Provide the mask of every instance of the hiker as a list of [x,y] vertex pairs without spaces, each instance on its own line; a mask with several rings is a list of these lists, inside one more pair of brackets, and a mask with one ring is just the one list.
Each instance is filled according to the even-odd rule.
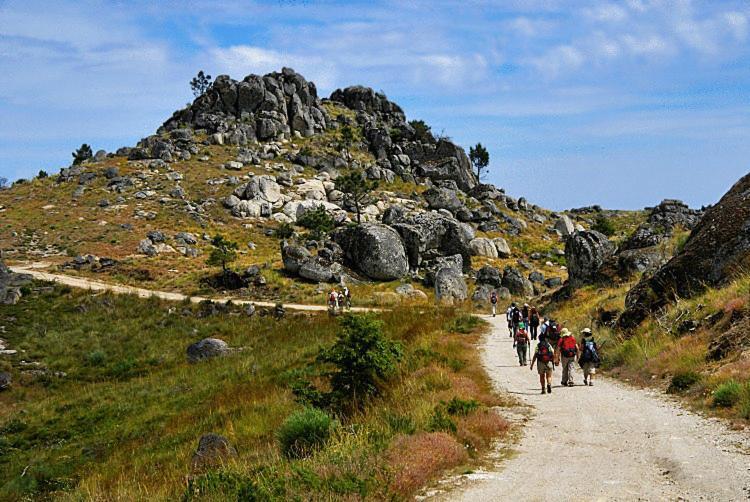
[[593,377],[600,362],[600,358],[598,352],[598,348],[591,329],[590,328],[586,328],[581,331],[583,338],[580,345],[581,353],[578,362],[583,371],[584,385],[593,386]]
[[538,330],[540,323],[540,317],[538,312],[536,308],[532,307],[530,311],[529,325],[530,335],[530,340],[536,340],[538,335]]
[[338,307],[338,296],[336,290],[332,289],[328,295],[328,309],[330,314],[335,314]]
[[529,325],[530,309],[529,304],[527,303],[526,302],[521,310],[521,314],[522,320],[527,327]]
[[522,321],[519,326],[515,336],[515,344],[519,360],[520,366],[525,366],[527,363],[527,354],[528,346],[530,342],[528,333],[527,333],[525,324]]
[[344,285],[343,293],[344,293],[346,307],[347,309],[351,309],[351,304],[352,306],[351,299],[351,291],[348,287],[348,286]]
[[339,291],[337,297],[337,301],[339,310],[342,314],[346,304],[346,300],[345,295],[343,291]]
[[492,316],[495,317],[496,315],[496,309],[498,300],[497,293],[494,289],[490,295],[489,299],[491,306]]
[[536,361],[538,371],[542,394],[552,393],[552,388],[551,383],[554,366],[553,363],[554,354],[552,346],[548,343],[546,339],[540,338],[531,361],[530,370],[533,370]]
[[579,348],[575,338],[567,328],[563,328],[560,334],[560,338],[558,342],[559,351],[559,356],[562,367],[562,376],[561,385],[566,386],[574,386],[572,371],[579,352]]
[[508,308],[506,312],[506,317],[508,325],[508,329],[511,334],[510,335],[512,338],[513,334],[513,313],[516,307],[516,303],[512,303]]
[[[513,303],[514,307],[512,314],[512,323],[513,327],[511,336],[514,337],[518,329],[519,323],[523,322],[521,310],[519,310]],[[514,345],[515,348],[515,342]]]
[[559,364],[559,355],[558,344],[560,337],[561,325],[551,318],[546,321],[542,327],[543,335],[546,340],[552,346],[555,353],[554,363],[555,365]]

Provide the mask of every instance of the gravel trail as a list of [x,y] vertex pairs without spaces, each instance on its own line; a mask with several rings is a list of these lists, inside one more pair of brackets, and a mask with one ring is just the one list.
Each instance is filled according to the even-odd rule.
[[553,394],[541,396],[536,369],[519,366],[503,315],[495,318],[487,316],[494,329],[483,345],[483,361],[496,387],[514,395],[532,408],[532,416],[523,429],[523,436],[513,456],[496,467],[496,471],[474,473],[463,477],[456,489],[435,497],[444,500],[481,501],[500,500],[516,501],[681,500],[733,501],[750,499],[750,438],[747,433],[730,431],[721,420],[704,418],[688,411],[656,392],[632,388],[609,379],[596,379],[593,387],[583,387],[580,372],[575,375],[575,388],[561,388],[559,367],[553,374]]

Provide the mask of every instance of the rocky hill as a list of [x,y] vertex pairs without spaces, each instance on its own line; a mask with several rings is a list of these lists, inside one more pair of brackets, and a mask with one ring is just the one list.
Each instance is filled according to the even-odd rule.
[[[191,293],[234,288],[236,295],[260,299],[324,301],[325,283],[348,283],[362,303],[393,303],[401,299],[440,298],[460,301],[471,295],[484,302],[490,289],[497,287],[502,297],[528,297],[559,287],[566,278],[564,239],[595,224],[601,208],[557,214],[506,194],[503,189],[478,181],[464,149],[445,137],[436,137],[423,121],[408,121],[402,109],[382,94],[360,85],[334,91],[328,99],[319,98],[315,85],[289,68],[262,76],[250,75],[239,81],[221,75],[206,92],[166,121],[154,134],[112,153],[100,151],[80,164],[64,168],[57,176],[20,182],[0,194],[0,206],[7,223],[0,231],[0,243],[5,261],[46,261],[73,274],[105,276],[110,281]],[[216,271],[205,264],[212,236],[219,233],[241,245],[231,281],[215,282]],[[356,227],[356,206],[339,188],[337,178],[355,172],[377,185],[360,207],[362,225]],[[606,212],[622,237],[643,220],[640,213]],[[334,229],[313,236],[307,220],[321,208],[331,217]]]

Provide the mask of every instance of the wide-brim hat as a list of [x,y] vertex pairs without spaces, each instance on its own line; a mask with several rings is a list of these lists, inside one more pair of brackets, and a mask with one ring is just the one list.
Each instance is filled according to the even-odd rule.
[[561,331],[561,336],[570,336],[571,334],[571,333],[567,328],[563,328]]
[[585,329],[581,330],[581,334],[586,335],[590,335],[592,334],[592,330],[589,328],[583,328]]

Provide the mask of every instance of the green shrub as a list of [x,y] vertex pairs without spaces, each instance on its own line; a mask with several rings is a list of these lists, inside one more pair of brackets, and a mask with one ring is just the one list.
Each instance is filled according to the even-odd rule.
[[593,224],[592,229],[601,233],[607,236],[611,236],[615,234],[616,230],[611,220],[602,214],[599,214],[596,218],[594,225]]
[[727,408],[733,406],[739,402],[742,392],[742,386],[737,382],[733,380],[729,380],[715,389],[713,393],[713,405],[716,407],[722,407]]
[[426,124],[423,120],[413,120],[408,123],[414,129],[416,138],[421,141],[428,142],[434,142],[434,138],[432,135],[430,126]]
[[309,407],[291,414],[283,423],[277,434],[282,453],[289,458],[300,458],[308,456],[326,443],[336,425],[336,421],[323,411],[315,408]]
[[453,397],[446,405],[446,410],[450,415],[454,415],[465,416],[474,411],[479,407],[479,403],[475,399],[465,400],[461,399],[457,397]]
[[435,407],[435,409],[431,417],[427,428],[429,432],[436,432],[443,431],[456,433],[457,429],[457,425],[449,415],[444,411],[442,406]]
[[319,362],[334,365],[334,370],[328,373],[333,401],[344,407],[360,407],[366,399],[379,393],[384,380],[395,371],[397,362],[402,358],[403,352],[400,344],[386,338],[382,333],[382,322],[367,314],[348,314],[340,320],[341,329],[337,334],[337,341],[330,348],[322,350],[318,357]]
[[85,361],[86,365],[96,367],[101,366],[105,362],[106,358],[106,354],[101,350],[95,350],[85,355]]
[[291,238],[294,234],[294,228],[292,224],[284,222],[280,224],[277,228],[275,232],[276,237],[280,239],[287,239]]
[[477,317],[469,314],[462,314],[446,325],[446,330],[452,332],[464,334],[471,333],[475,328],[481,324],[481,320]]
[[667,390],[668,393],[679,393],[687,390],[701,380],[701,375],[693,371],[686,371],[684,372],[676,373],[672,378],[669,386]]
[[314,209],[307,211],[297,220],[297,224],[310,231],[310,237],[315,240],[320,240],[336,226],[332,217],[322,204]]

